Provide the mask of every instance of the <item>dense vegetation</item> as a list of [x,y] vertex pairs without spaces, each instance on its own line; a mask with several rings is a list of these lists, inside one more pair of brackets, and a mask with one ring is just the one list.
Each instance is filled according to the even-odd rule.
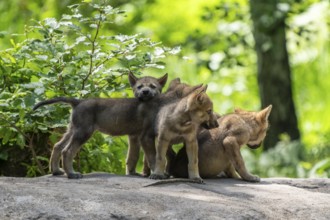
[[[257,66],[249,7],[249,2],[244,0],[192,1],[111,1],[111,7],[108,1],[60,1],[30,1],[14,0],[6,3],[0,2],[0,43],[0,174],[7,175],[35,176],[47,173],[49,155],[52,147],[64,132],[69,118],[69,108],[59,105],[49,106],[34,112],[31,109],[36,102],[57,96],[90,97],[114,97],[133,96],[127,85],[127,73],[160,76],[168,72],[171,79],[178,76],[186,82],[193,84],[203,82],[209,85],[208,93],[214,101],[216,112],[227,113],[238,107],[250,110],[256,110],[261,108],[256,74]],[[325,112],[330,103],[330,98],[326,91],[330,84],[328,78],[330,74],[329,13],[329,3],[325,1],[303,1],[293,2],[289,0],[279,3],[278,7],[286,11],[287,46],[289,50],[293,92],[301,137],[301,141],[292,141],[284,132],[280,137],[280,142],[266,151],[260,150],[253,152],[245,148],[243,152],[249,168],[263,177],[274,176],[306,177],[330,175],[330,116]],[[96,132],[93,137],[84,147],[76,161],[76,165],[82,172],[101,171],[124,173],[124,168],[127,142],[126,137],[113,138]]]

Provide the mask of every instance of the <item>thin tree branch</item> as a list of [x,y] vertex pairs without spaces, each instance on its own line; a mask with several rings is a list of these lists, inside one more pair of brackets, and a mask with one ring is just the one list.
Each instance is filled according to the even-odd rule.
[[92,40],[92,48],[90,56],[90,60],[89,71],[87,75],[83,80],[82,84],[82,88],[80,89],[84,90],[86,82],[90,76],[93,72],[93,64],[94,60],[93,58],[95,50],[95,43],[97,39],[101,25],[102,13],[103,15],[102,10],[98,11],[100,12],[99,21],[98,19],[97,25],[96,32],[93,39]]

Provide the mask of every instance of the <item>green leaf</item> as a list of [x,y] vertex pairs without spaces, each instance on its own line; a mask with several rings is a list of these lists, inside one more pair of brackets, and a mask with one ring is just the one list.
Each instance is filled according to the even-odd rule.
[[81,36],[77,38],[76,39],[75,43],[78,44],[85,41],[87,39],[86,36]]
[[11,129],[5,129],[7,130],[3,131],[2,138],[2,144],[4,144],[4,145],[8,143],[12,136],[12,132]]
[[0,152],[0,160],[8,160],[9,155],[8,152],[4,151],[6,152]]
[[20,134],[18,134],[16,138],[16,142],[21,148],[22,150],[25,146],[25,140],[24,136],[23,136]]
[[56,19],[54,18],[47,18],[44,20],[45,24],[46,25],[54,29],[55,29],[59,27],[59,25]]
[[37,76],[33,75],[32,75],[30,80],[32,83],[39,82],[39,78]]
[[77,8],[81,5],[79,4],[74,4],[69,6],[68,7],[68,8],[73,9]]
[[309,176],[312,177],[320,176],[320,175],[324,174],[325,171],[330,169],[330,158],[325,158],[327,159],[324,159],[316,163],[312,168],[309,173]]
[[25,113],[25,109],[23,108],[21,109],[19,109],[19,116],[21,120],[23,120],[26,114]]
[[5,31],[0,31],[0,38],[4,38],[7,34],[7,32]]
[[63,20],[69,20],[73,17],[71,15],[63,14],[62,17]]
[[48,131],[48,128],[44,125],[38,125],[37,128],[42,131]]

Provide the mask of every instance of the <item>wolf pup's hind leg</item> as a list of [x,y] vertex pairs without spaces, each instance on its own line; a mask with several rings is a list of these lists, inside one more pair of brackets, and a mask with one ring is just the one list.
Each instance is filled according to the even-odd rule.
[[60,167],[60,161],[62,150],[69,144],[72,134],[71,128],[69,128],[60,141],[56,143],[52,151],[52,153],[50,159],[50,170],[53,175],[63,175],[64,173],[64,172]]
[[126,175],[139,175],[136,171],[136,166],[139,158],[140,146],[139,138],[138,136],[130,135],[128,136],[129,140],[128,151],[126,161]]
[[69,179],[78,179],[83,177],[81,173],[77,172],[74,171],[73,166],[73,160],[75,156],[80,149],[83,144],[89,139],[93,132],[82,130],[84,129],[76,129],[78,130],[74,130],[69,144],[68,144],[62,152],[63,158],[63,167],[66,174]]

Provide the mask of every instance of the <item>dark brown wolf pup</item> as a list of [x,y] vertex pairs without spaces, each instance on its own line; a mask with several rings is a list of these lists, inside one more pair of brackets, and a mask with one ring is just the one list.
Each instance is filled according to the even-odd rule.
[[[64,174],[60,166],[61,153],[64,172],[67,174],[68,178],[81,178],[82,174],[75,172],[72,165],[74,157],[84,143],[88,140],[95,130],[115,136],[126,135],[138,136],[140,139],[143,135],[141,131],[148,130],[156,114],[150,111],[159,101],[154,103],[150,101],[159,95],[167,80],[167,74],[158,79],[151,77],[136,78],[133,74],[129,74],[129,80],[131,85],[137,98],[131,98],[105,99],[97,98],[80,100],[73,98],[60,97],[40,102],[34,107],[34,110],[42,106],[59,102],[67,103],[71,105],[73,109],[71,117],[71,121],[67,131],[59,142],[54,146],[50,160],[50,168],[53,175],[60,175]],[[147,136],[143,139],[149,141]]]

